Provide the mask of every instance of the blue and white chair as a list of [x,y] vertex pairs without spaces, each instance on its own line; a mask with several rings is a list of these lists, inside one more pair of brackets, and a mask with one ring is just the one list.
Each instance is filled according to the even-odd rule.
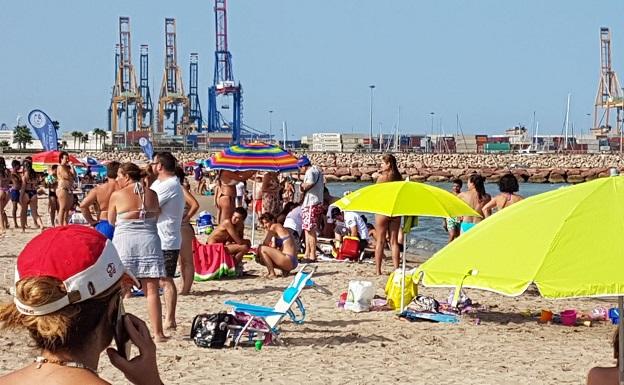
[[[251,339],[258,335],[267,333],[271,335],[271,340],[279,342],[279,325],[287,314],[295,324],[302,324],[306,316],[306,311],[300,296],[305,287],[310,287],[325,294],[332,294],[322,287],[314,283],[312,277],[317,267],[306,265],[301,265],[301,267],[291,283],[284,291],[277,302],[273,307],[269,307],[251,304],[229,300],[225,301],[225,305],[232,306],[234,313],[242,313],[248,316],[248,319],[244,326],[235,326],[230,328],[235,330],[234,347],[240,343],[242,337],[246,335]],[[254,320],[256,325],[261,324],[262,327],[252,327]],[[295,315],[295,310],[298,310],[299,315]],[[292,309],[295,304],[296,309]]]

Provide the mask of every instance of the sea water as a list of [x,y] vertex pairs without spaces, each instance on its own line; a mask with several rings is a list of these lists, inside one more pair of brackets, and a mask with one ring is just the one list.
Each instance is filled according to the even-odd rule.
[[[411,231],[408,238],[409,250],[419,254],[429,255],[434,253],[446,245],[449,236],[443,227],[443,219],[439,218],[421,217],[420,216],[418,226]],[[527,197],[556,189],[568,185],[564,184],[534,184],[526,183],[520,185],[520,189],[519,194],[526,198]],[[370,183],[352,182],[347,183],[328,183],[327,186],[332,196],[342,197],[344,192],[349,191],[353,191],[366,186]],[[499,195],[498,184],[485,184],[486,190],[492,197]],[[451,187],[451,183],[427,183],[429,184],[450,191]],[[368,218],[369,222],[374,224],[374,216],[371,214],[362,213]]]

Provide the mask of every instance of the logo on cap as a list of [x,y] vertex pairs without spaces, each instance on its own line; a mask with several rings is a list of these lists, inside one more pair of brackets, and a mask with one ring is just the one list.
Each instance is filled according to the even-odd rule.
[[106,270],[110,278],[111,278],[115,275],[116,271],[116,269],[114,263],[109,263]]

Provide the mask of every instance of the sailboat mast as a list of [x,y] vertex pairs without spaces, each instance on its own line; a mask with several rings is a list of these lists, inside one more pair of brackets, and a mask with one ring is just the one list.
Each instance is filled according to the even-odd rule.
[[568,137],[569,119],[570,99],[571,95],[572,94],[568,93],[567,98],[567,103],[565,121],[565,132],[564,141],[565,139],[564,146],[564,150],[568,150]]
[[399,132],[400,128],[400,121],[401,107],[399,104],[398,108],[398,112],[397,123],[396,128],[395,135],[394,152],[398,152],[400,146],[399,143],[400,136]]

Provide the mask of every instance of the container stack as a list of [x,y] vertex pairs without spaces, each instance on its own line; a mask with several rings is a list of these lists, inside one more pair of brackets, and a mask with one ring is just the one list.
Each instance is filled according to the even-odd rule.
[[323,152],[342,152],[341,134],[337,133],[314,133],[312,139],[312,151]]
[[351,134],[342,134],[341,137],[342,147],[342,151],[347,152],[355,152],[359,149],[365,147],[364,139],[365,139],[363,134],[349,133]]
[[477,137],[474,135],[462,135],[460,136],[456,136],[455,139],[457,153],[476,153],[478,148],[477,143]]

